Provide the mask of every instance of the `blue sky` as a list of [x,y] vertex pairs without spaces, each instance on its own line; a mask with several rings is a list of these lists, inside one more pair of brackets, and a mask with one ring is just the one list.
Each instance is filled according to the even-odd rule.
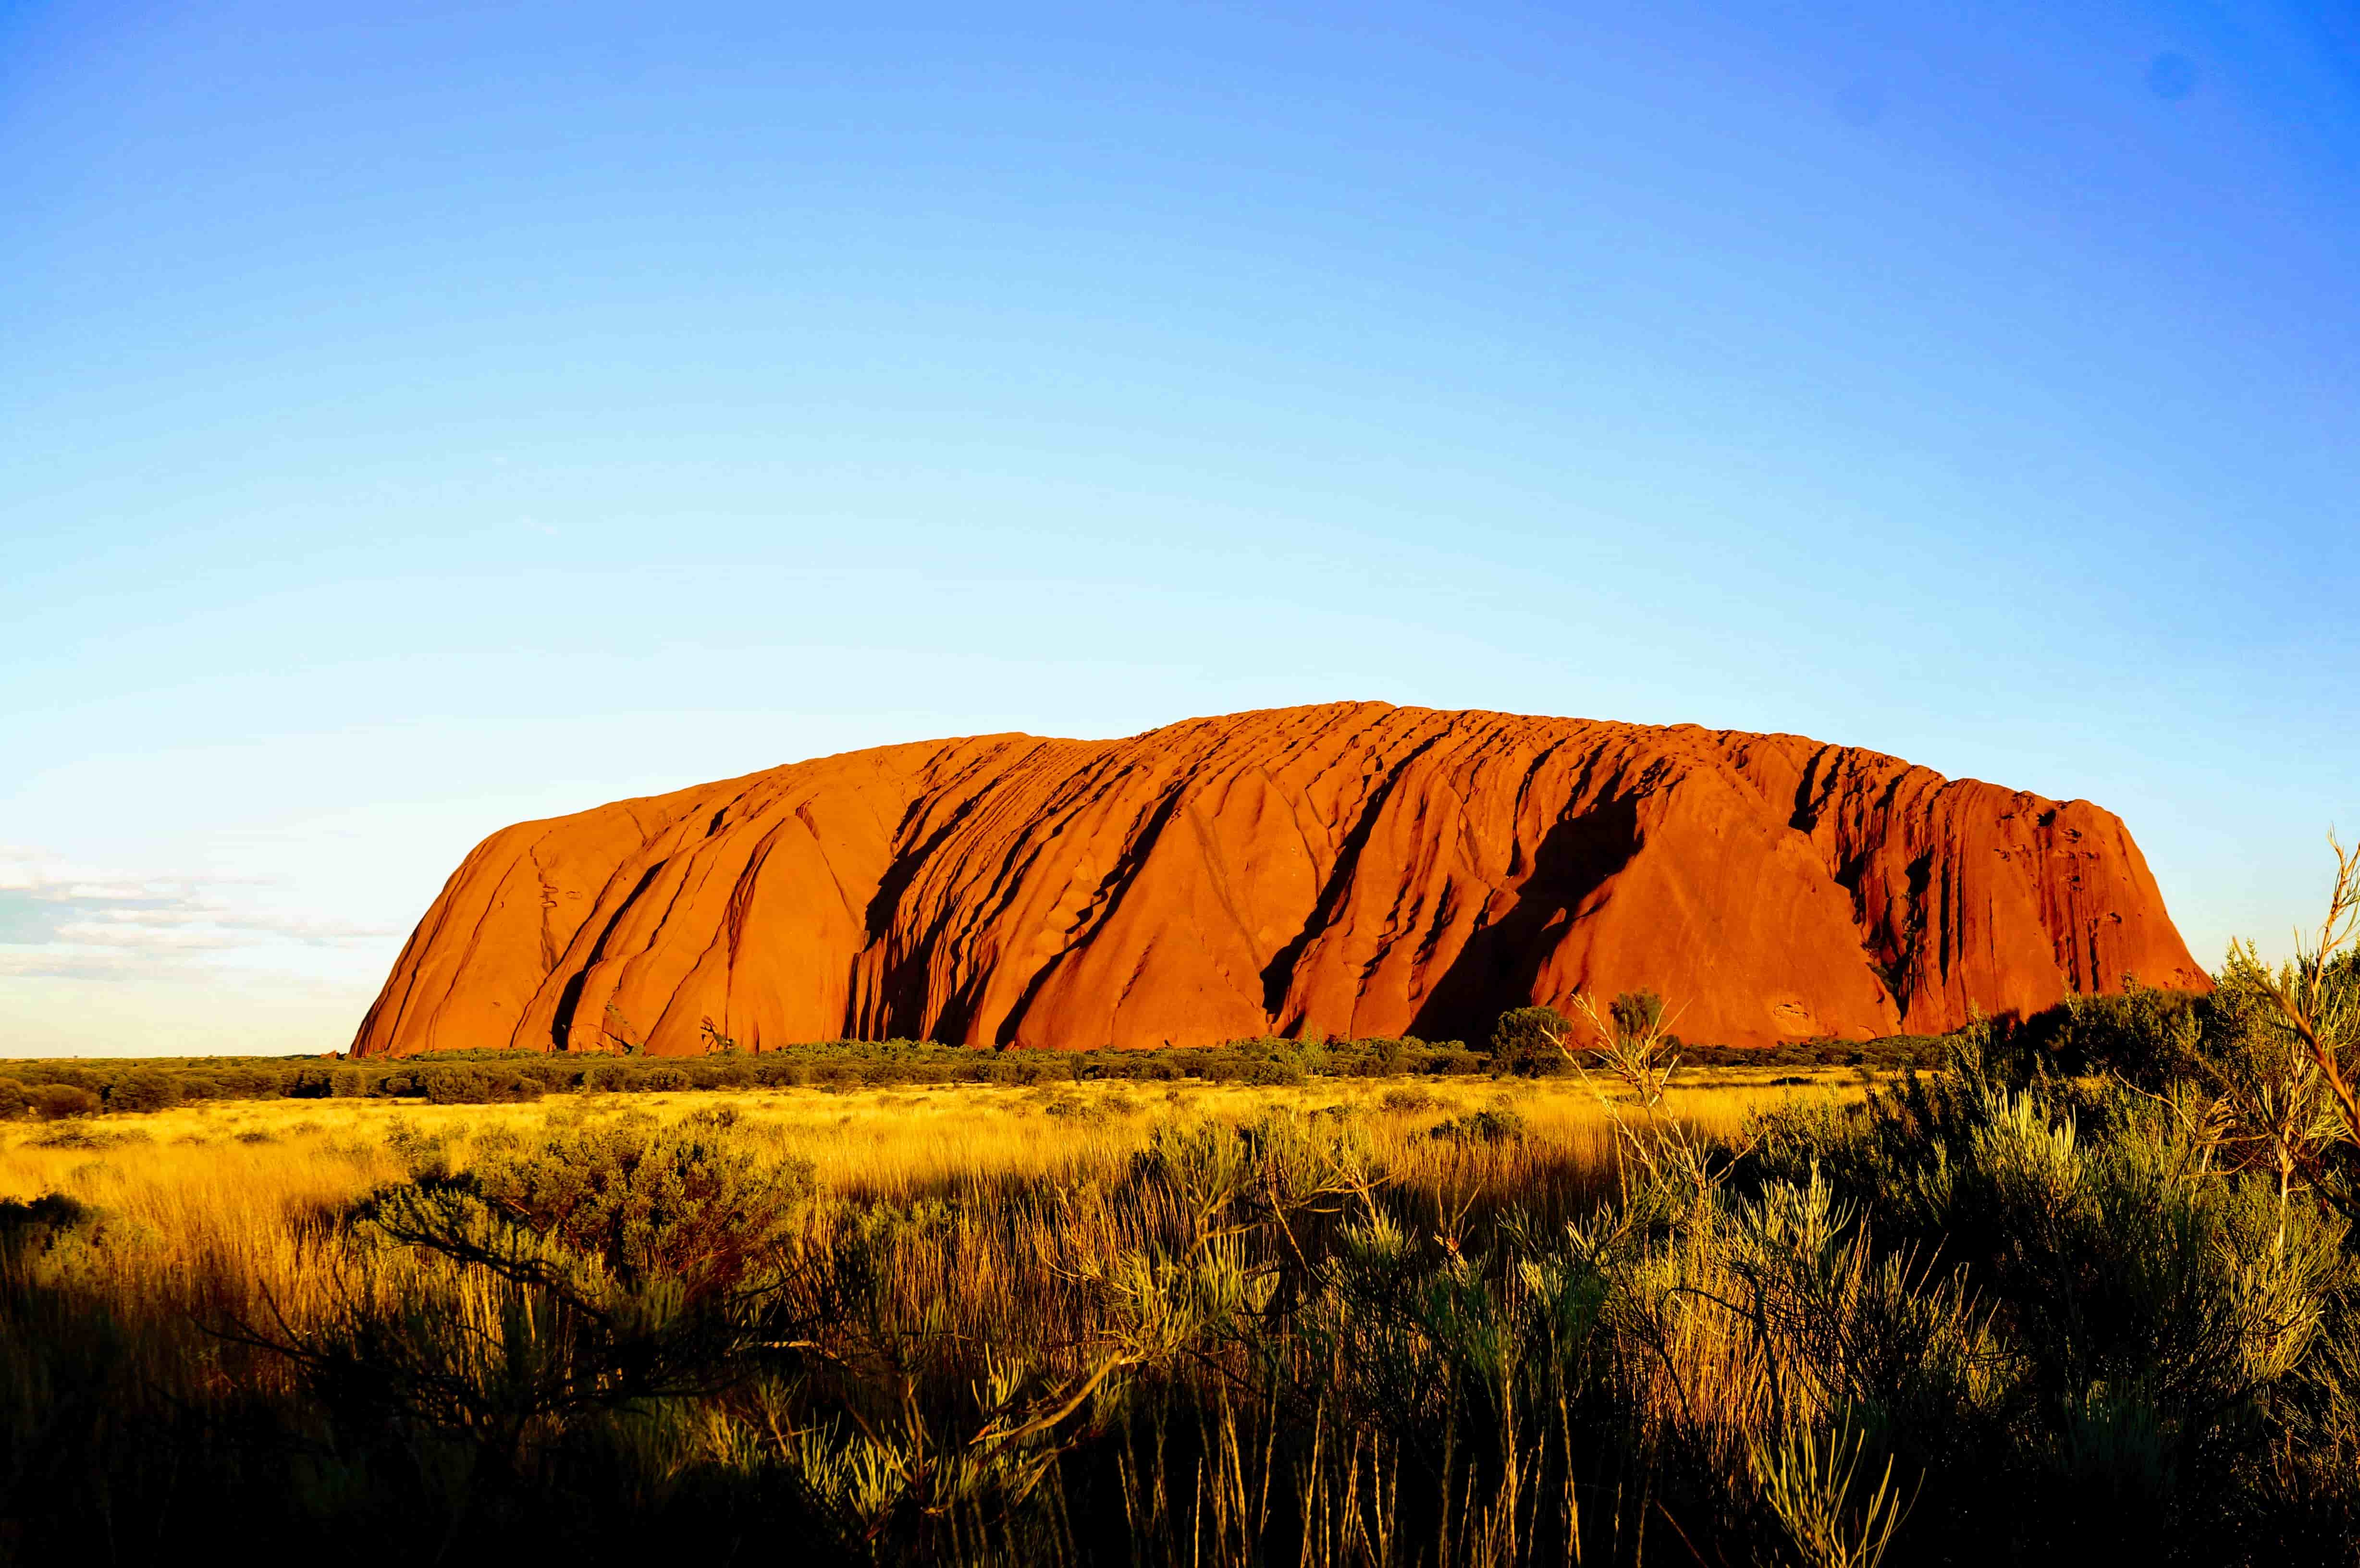
[[1798,732],[2120,811],[2202,960],[2239,932],[2280,951],[2323,890],[2327,827],[2360,833],[2360,16],[2291,6],[1220,6],[775,7],[0,5],[0,1052],[340,1047],[412,923],[466,847],[503,823],[861,745],[1000,729],[1106,736],[1197,713],[1347,698]]

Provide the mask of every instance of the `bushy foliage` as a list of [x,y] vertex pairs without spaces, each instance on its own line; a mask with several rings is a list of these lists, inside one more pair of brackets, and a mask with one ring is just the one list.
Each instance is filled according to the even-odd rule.
[[150,1112],[168,1108],[180,1100],[182,1092],[180,1080],[154,1069],[128,1073],[115,1080],[108,1086],[104,1104],[108,1110],[129,1112]]
[[27,1101],[33,1113],[44,1120],[55,1120],[95,1115],[102,1109],[102,1100],[93,1090],[68,1083],[50,1083],[34,1086],[27,1091]]
[[1550,1076],[1571,1071],[1571,1060],[1566,1046],[1573,1039],[1571,1021],[1555,1007],[1543,1005],[1511,1009],[1500,1017],[1490,1040],[1490,1066],[1494,1073],[1520,1076]]
[[762,1159],[712,1123],[660,1129],[634,1120],[566,1125],[538,1142],[508,1141],[483,1150],[467,1169],[454,1175],[430,1167],[411,1184],[390,1189],[365,1209],[360,1219],[402,1245],[429,1247],[447,1256],[528,1260],[517,1266],[526,1277],[539,1278],[540,1260],[559,1256],[591,1267],[626,1290],[670,1279],[693,1298],[736,1287],[765,1261],[791,1231],[808,1184],[807,1166]]
[[[115,1099],[115,1085],[135,1075],[158,1074],[181,1101],[300,1098],[434,1098],[439,1077],[443,1103],[507,1103],[548,1094],[648,1091],[715,1093],[813,1084],[845,1088],[949,1083],[1033,1084],[1098,1080],[1226,1083],[1284,1087],[1326,1079],[1556,1072],[1566,1062],[1561,1051],[1503,1061],[1497,1050],[1475,1052],[1458,1042],[1382,1038],[1355,1040],[1257,1039],[1211,1047],[1126,1051],[990,1051],[920,1041],[828,1041],[690,1058],[471,1051],[439,1053],[432,1059],[372,1060],[342,1064],[228,1059],[129,1062],[105,1066],[33,1062],[16,1064],[12,1074],[27,1086],[62,1082],[97,1094],[108,1110],[130,1108]],[[1899,1037],[1887,1042],[1811,1042],[1772,1048],[1683,1047],[1683,1059],[1693,1065],[1858,1065],[1885,1068],[1939,1065],[1948,1044],[1939,1038]]]
[[1479,1109],[1463,1116],[1447,1120],[1431,1128],[1429,1136],[1437,1140],[1465,1144],[1492,1144],[1522,1141],[1528,1132],[1525,1118],[1510,1106],[1501,1105]]
[[[503,1066],[484,1067],[457,1065],[430,1068],[418,1075],[418,1082],[428,1103],[441,1105],[511,1103],[537,1099],[544,1090],[537,1078]],[[339,1076],[330,1076],[327,1086],[331,1094],[338,1092]]]
[[598,1412],[646,1411],[664,1399],[714,1394],[743,1381],[809,1328],[815,1308],[784,1247],[808,1192],[806,1167],[760,1158],[714,1127],[658,1129],[643,1121],[564,1126],[539,1141],[492,1142],[464,1170],[451,1171],[439,1143],[403,1129],[395,1136],[414,1177],[368,1200],[351,1219],[360,1237],[376,1247],[383,1278],[414,1280],[405,1257],[436,1263],[459,1291],[411,1286],[410,1309],[389,1315],[368,1307],[366,1288],[341,1316],[303,1329],[241,1321],[229,1332],[290,1359],[344,1437],[364,1451],[437,1452],[493,1488],[531,1484],[569,1455],[569,1433]]
[[1957,1073],[1874,1097],[1856,1112],[1775,1115],[1741,1168],[1743,1187],[1771,1191],[1811,1183],[1896,1266],[1908,1259],[1977,1307],[1981,1342],[1972,1403],[1948,1399],[1911,1414],[1881,1397],[1870,1411],[1896,1451],[1925,1466],[1939,1508],[1957,1512],[1970,1504],[1940,1495],[1945,1464],[1969,1463],[1979,1485],[2003,1476],[2027,1510],[2016,1528],[2091,1546],[2139,1541],[2161,1552],[2167,1535],[2226,1528],[2283,1422],[2285,1403],[2320,1356],[2322,1325],[2346,1310],[2355,1286],[2344,1221],[2257,1174],[2222,1170],[2174,1106],[2120,1087],[2077,1099],[1988,1073],[1986,1062],[1962,1061]]
[[1666,1001],[1660,995],[1650,987],[1620,994],[1609,1004],[1608,1013],[1618,1033],[1627,1036],[1643,1036],[1651,1034],[1666,1027]]
[[0,1260],[20,1261],[27,1254],[43,1252],[57,1236],[83,1224],[92,1217],[89,1206],[67,1194],[48,1192],[27,1201],[12,1199],[0,1201]]
[[220,1084],[223,1094],[228,1097],[246,1099],[262,1099],[277,1097],[282,1094],[282,1075],[276,1071],[254,1066],[220,1065],[206,1063],[205,1076]]

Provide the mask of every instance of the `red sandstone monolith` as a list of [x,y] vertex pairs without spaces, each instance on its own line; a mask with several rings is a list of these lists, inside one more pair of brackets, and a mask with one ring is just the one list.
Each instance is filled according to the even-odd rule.
[[1883,755],[1791,736],[1345,703],[1186,721],[1120,741],[1082,742],[1004,734],[849,753],[501,830],[466,857],[412,935],[354,1042],[365,1056],[473,1048],[600,1051],[624,1038],[660,1055],[705,1051],[709,1029],[749,1048],[846,1037],[1065,1048],[1195,1046],[1268,1033],[1484,1040],[1503,1008],[1652,986],[1672,1002],[1683,1038],[1740,1045],[1946,1030],[1983,1014],[2026,1014],[2075,993],[2204,985],[2124,823],[2103,809],[1939,776]]

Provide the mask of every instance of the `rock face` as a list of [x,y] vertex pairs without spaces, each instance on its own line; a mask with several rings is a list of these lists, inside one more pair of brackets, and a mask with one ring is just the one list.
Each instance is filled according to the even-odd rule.
[[1108,743],[993,735],[849,753],[501,830],[469,855],[420,924],[356,1035],[355,1051],[370,1056],[468,1048],[609,1051],[617,1033],[658,1054],[703,1052],[707,1027],[748,1048],[844,1037],[1067,1048],[1198,1045],[1269,1033],[1483,1040],[1504,1007],[1652,986],[1670,1000],[1685,1039],[1739,1044],[1928,1032],[2124,985],[2205,985],[2121,821],[2086,801],[2059,802],[1799,737],[1349,703],[1192,720]]

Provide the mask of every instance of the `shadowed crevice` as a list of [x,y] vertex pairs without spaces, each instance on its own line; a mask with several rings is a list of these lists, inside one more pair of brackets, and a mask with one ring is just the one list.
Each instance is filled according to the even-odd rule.
[[1552,827],[1535,852],[1533,872],[1516,890],[1515,902],[1498,919],[1474,931],[1415,1016],[1409,1032],[1428,1040],[1458,1039],[1480,1047],[1501,1011],[1527,1004],[1541,969],[1561,939],[1551,929],[1628,865],[1640,845],[1635,794],[1611,800]]
[[585,963],[565,983],[552,1023],[552,1051],[566,1051],[571,1028],[586,980],[587,972],[604,959],[609,942],[622,920],[650,886],[668,861],[658,860],[646,870],[603,928]]
[[1337,859],[1317,898],[1309,920],[1262,970],[1263,1011],[1277,1027],[1293,980],[1295,969],[1311,942],[1329,928],[1348,898],[1361,854],[1389,801],[1415,762],[1444,737],[1441,732],[1423,740],[1392,767],[1382,785],[1372,794],[1344,839]]
[[[1116,864],[1101,880],[1089,903],[1090,919],[1076,928],[1074,940],[1043,964],[1029,979],[1022,993],[994,1031],[994,1045],[1003,1047],[1012,1044],[1025,1015],[1047,982],[1068,957],[1088,945],[1082,931],[1100,930],[1117,910],[1123,897],[1177,811],[1191,781],[1184,779],[1175,784],[1153,808]],[[961,1029],[978,1003],[974,996],[964,996],[956,1000],[962,1010]]]

